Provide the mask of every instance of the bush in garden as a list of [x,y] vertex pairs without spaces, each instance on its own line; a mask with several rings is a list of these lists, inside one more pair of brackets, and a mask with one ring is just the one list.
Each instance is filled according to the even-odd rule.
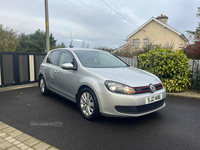
[[185,54],[184,54],[182,50],[179,50],[173,51],[170,49],[164,49],[160,47],[154,51],[150,51],[147,53],[142,54],[138,56],[139,64],[139,68],[143,69],[156,75],[160,78],[167,92],[176,92],[185,91],[188,87],[190,84],[191,71],[189,69],[189,64],[190,58],[189,60]]
[[186,46],[182,47],[182,48],[184,52],[187,56],[188,58],[195,59],[200,59],[200,37],[197,37],[193,44],[188,43]]

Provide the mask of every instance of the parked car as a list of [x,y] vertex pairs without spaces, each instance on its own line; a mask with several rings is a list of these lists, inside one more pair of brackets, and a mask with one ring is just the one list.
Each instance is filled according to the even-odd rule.
[[59,49],[51,50],[44,59],[40,67],[39,74],[39,87],[42,95],[48,95],[51,91],[60,95],[71,101],[76,102],[83,117],[90,120],[97,118],[101,115],[105,116],[124,117],[135,117],[145,115],[159,110],[165,106],[166,91],[158,77],[146,71],[130,66],[117,57],[107,52],[99,50],[89,49],[78,49],[63,48]]

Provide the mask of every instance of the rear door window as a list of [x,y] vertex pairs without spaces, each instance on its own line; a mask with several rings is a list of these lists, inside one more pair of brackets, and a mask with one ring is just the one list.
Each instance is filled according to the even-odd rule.
[[62,52],[58,51],[55,51],[51,52],[51,53],[47,59],[47,63],[52,63],[50,64],[58,65],[59,57],[60,59],[60,53]]

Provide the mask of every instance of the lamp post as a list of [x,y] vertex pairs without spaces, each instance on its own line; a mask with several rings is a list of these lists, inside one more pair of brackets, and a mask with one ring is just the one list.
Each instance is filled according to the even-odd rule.
[[48,9],[48,0],[45,0],[45,17],[46,31],[46,48],[47,54],[50,50],[50,45],[49,32],[49,22]]

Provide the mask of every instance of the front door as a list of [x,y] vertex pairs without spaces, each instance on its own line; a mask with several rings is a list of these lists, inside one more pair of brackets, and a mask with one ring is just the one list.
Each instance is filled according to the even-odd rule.
[[60,57],[59,64],[59,68],[58,66],[57,70],[54,81],[55,81],[55,89],[59,92],[72,99],[75,99],[75,95],[74,92],[75,94],[74,82],[76,71],[72,70],[69,70],[61,68],[61,65],[65,63],[72,63],[73,65],[73,58],[71,54],[67,52],[62,52]]

